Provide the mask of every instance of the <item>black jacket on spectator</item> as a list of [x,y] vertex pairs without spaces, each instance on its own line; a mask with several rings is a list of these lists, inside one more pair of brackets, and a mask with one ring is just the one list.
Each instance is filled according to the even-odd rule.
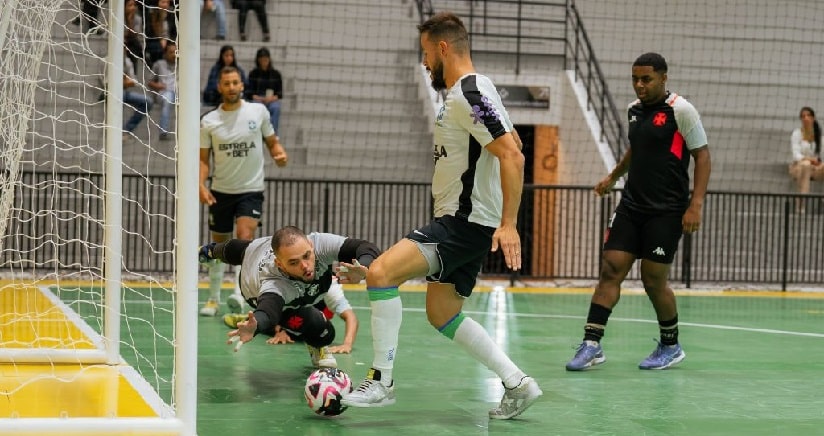
[[243,97],[251,102],[253,95],[266,96],[266,89],[272,89],[280,100],[282,97],[282,78],[279,71],[271,68],[268,70],[263,70],[256,68],[250,72]]

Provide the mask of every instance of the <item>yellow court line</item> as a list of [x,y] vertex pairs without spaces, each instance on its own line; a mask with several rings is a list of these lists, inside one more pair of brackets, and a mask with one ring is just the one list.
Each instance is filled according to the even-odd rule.
[[[797,291],[729,289],[721,290],[683,289],[675,289],[676,296],[740,297],[792,298],[809,299],[824,299],[824,291]],[[513,293],[545,295],[571,295],[590,294],[594,291],[592,287],[504,287],[505,291]],[[76,280],[45,280],[29,282],[28,285],[76,287],[89,287],[98,285],[102,282],[96,282]],[[154,287],[172,289],[174,284],[169,282],[124,281],[122,286],[138,288]],[[401,285],[400,290],[404,292],[426,292],[426,283]],[[365,291],[365,284],[343,285],[345,291]],[[643,289],[628,288],[621,291],[625,295],[644,295]],[[28,284],[9,280],[0,280],[0,287],[10,285],[18,286]],[[481,286],[472,291],[482,293],[494,291],[496,287],[488,286]],[[222,289],[234,289],[234,284],[227,282],[223,284]],[[198,283],[198,290],[208,290],[208,284]]]
[[40,361],[42,353],[65,351],[68,356],[73,353],[81,359],[83,350],[97,349],[96,341],[86,333],[96,334],[81,318],[44,287],[24,286],[4,283],[0,289],[0,347],[4,352],[16,351],[9,361],[0,362],[0,418],[15,417],[19,418],[96,417],[159,417],[159,401],[145,395],[155,393],[144,388],[149,385],[127,364],[112,365],[85,362],[65,363],[50,361]]

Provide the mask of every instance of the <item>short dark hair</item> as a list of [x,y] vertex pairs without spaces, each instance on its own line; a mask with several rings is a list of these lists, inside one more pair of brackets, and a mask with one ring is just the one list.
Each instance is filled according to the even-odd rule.
[[307,239],[306,234],[299,228],[295,226],[286,226],[276,231],[273,235],[271,243],[272,250],[276,253],[281,247],[293,245],[297,241],[301,239]]
[[435,40],[443,40],[452,44],[457,48],[461,50],[468,50],[468,33],[461,19],[453,13],[449,12],[439,12],[431,17],[423,23],[416,27],[421,35],[427,34],[430,39]]
[[218,80],[220,80],[224,75],[234,73],[238,73],[240,76],[240,72],[239,69],[233,66],[225,66],[219,70]]
[[652,52],[648,52],[639,56],[633,64],[633,67],[638,66],[651,66],[655,72],[662,73],[666,73],[668,68],[666,61],[663,56],[657,53]]
[[262,57],[270,57],[270,52],[267,48],[263,47],[259,49],[258,49],[256,53],[256,59]]

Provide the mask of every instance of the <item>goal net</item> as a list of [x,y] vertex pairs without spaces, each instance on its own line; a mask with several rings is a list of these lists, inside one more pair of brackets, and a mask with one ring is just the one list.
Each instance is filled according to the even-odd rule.
[[[126,24],[131,1],[5,0],[0,7],[0,215],[0,391],[8,400],[0,404],[0,428],[16,433],[153,434],[193,433],[193,423],[182,422],[179,410],[188,399],[180,396],[177,384],[193,380],[175,374],[184,337],[197,330],[180,329],[187,312],[194,316],[196,304],[180,305],[187,298],[178,292],[182,265],[190,264],[191,288],[196,289],[196,260],[182,261],[181,245],[196,247],[196,237],[177,234],[184,188],[177,182],[178,149],[175,141],[157,141],[159,119],[140,104],[161,98],[145,84],[152,77],[141,52],[124,49],[133,36],[143,40],[143,32],[130,34]],[[136,86],[121,90],[125,58],[134,57]],[[191,352],[186,366],[196,367],[196,352]]]

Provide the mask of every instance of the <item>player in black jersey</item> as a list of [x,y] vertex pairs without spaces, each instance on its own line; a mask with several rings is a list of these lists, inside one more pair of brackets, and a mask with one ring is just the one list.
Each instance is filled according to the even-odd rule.
[[[666,90],[667,66],[665,59],[658,53],[646,53],[636,59],[632,67],[632,83],[638,99],[628,106],[628,117],[630,148],[610,174],[594,187],[598,196],[607,193],[624,174],[628,175],[622,198],[611,219],[605,237],[600,277],[591,301],[583,339],[573,359],[566,364],[566,370],[579,371],[604,362],[605,357],[600,343],[609,317],[620,296],[620,286],[636,259],[641,258],[641,277],[645,290],[656,312],[660,331],[660,341],[654,351],[638,365],[642,369],[665,369],[682,361],[686,357],[678,341],[678,323],[676,298],[666,279],[682,233],[692,233],[700,228],[702,208],[710,173],[710,155],[704,130],[698,113],[693,106],[682,97]],[[691,155],[694,161],[694,189],[690,198],[688,167]]]

